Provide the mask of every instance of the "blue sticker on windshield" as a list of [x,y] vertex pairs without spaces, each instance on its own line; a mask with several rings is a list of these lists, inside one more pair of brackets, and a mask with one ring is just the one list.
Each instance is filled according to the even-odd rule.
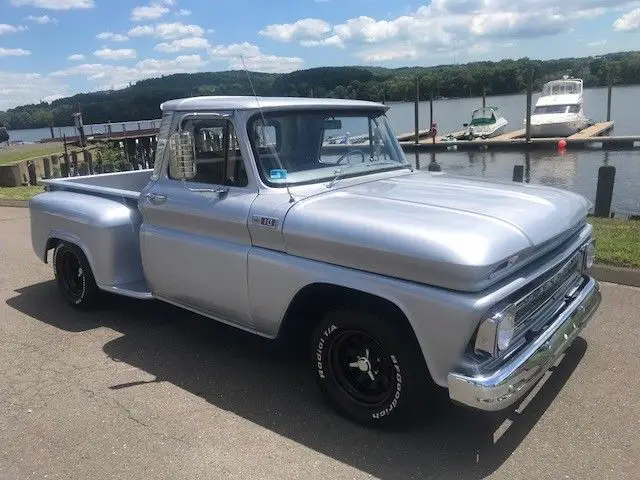
[[287,178],[287,170],[285,169],[272,169],[270,172],[270,179],[275,180],[279,180],[277,179],[283,180]]

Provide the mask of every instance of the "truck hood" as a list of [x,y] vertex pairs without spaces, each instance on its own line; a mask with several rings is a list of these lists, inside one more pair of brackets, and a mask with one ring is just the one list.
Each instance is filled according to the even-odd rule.
[[283,231],[287,252],[294,255],[426,284],[464,291],[480,291],[504,276],[491,275],[509,259],[509,264],[520,264],[537,249],[563,238],[582,222],[591,204],[583,197],[567,191],[547,187],[510,183],[495,183],[421,172],[346,187],[310,197],[295,203],[284,220]]

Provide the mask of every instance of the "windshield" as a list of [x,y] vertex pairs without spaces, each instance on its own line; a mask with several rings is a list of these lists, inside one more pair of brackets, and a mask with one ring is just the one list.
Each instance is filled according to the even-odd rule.
[[389,126],[385,115],[379,112],[333,112],[316,110],[296,112],[269,112],[253,116],[248,125],[248,132],[262,178],[268,184],[276,186],[301,184],[335,180],[337,176],[341,178],[366,174],[387,169],[410,167],[399,145]]
[[493,109],[485,108],[480,109],[476,110],[472,113],[472,118],[471,125],[485,125],[493,123],[496,121],[495,113]]
[[581,110],[579,105],[550,105],[548,106],[539,106],[534,109],[534,114],[552,114],[573,113],[577,113]]
[[544,86],[543,91],[544,96],[554,95],[573,94],[577,94],[581,93],[581,86],[579,82],[571,81],[564,82],[560,81],[550,83]]

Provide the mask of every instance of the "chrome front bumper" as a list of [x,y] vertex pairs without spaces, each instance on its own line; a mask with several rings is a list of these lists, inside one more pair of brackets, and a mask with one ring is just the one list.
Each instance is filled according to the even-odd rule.
[[486,411],[496,411],[506,408],[524,396],[540,379],[576,338],[599,306],[601,299],[601,294],[596,280],[590,277],[575,298],[566,307],[546,330],[514,356],[501,365],[496,370],[480,373],[470,376],[454,371],[448,375],[448,385],[450,398],[455,402]]

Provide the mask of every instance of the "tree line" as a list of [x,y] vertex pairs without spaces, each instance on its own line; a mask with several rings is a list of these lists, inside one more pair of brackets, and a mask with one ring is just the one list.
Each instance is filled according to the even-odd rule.
[[[368,100],[373,101],[414,101],[416,93],[416,78],[419,82],[419,94],[423,100],[430,96],[452,98],[482,95],[484,90],[489,95],[513,94],[525,91],[530,80],[537,91],[545,82],[567,75],[584,79],[585,87],[606,86],[610,80],[614,85],[630,85],[640,83],[640,51],[617,53],[594,57],[570,58],[543,61],[526,58],[493,62],[478,62],[461,65],[445,65],[430,67],[407,67],[391,69],[379,67],[321,67],[284,74],[250,73],[257,94],[267,96],[310,96]],[[73,125],[72,114],[81,109],[85,124],[130,121],[160,118],[159,104],[169,99],[200,95],[251,95],[252,91],[244,70],[187,74],[177,74],[141,81],[121,90],[83,93],[51,102],[19,106],[0,113],[0,125],[12,129],[21,129]]]

